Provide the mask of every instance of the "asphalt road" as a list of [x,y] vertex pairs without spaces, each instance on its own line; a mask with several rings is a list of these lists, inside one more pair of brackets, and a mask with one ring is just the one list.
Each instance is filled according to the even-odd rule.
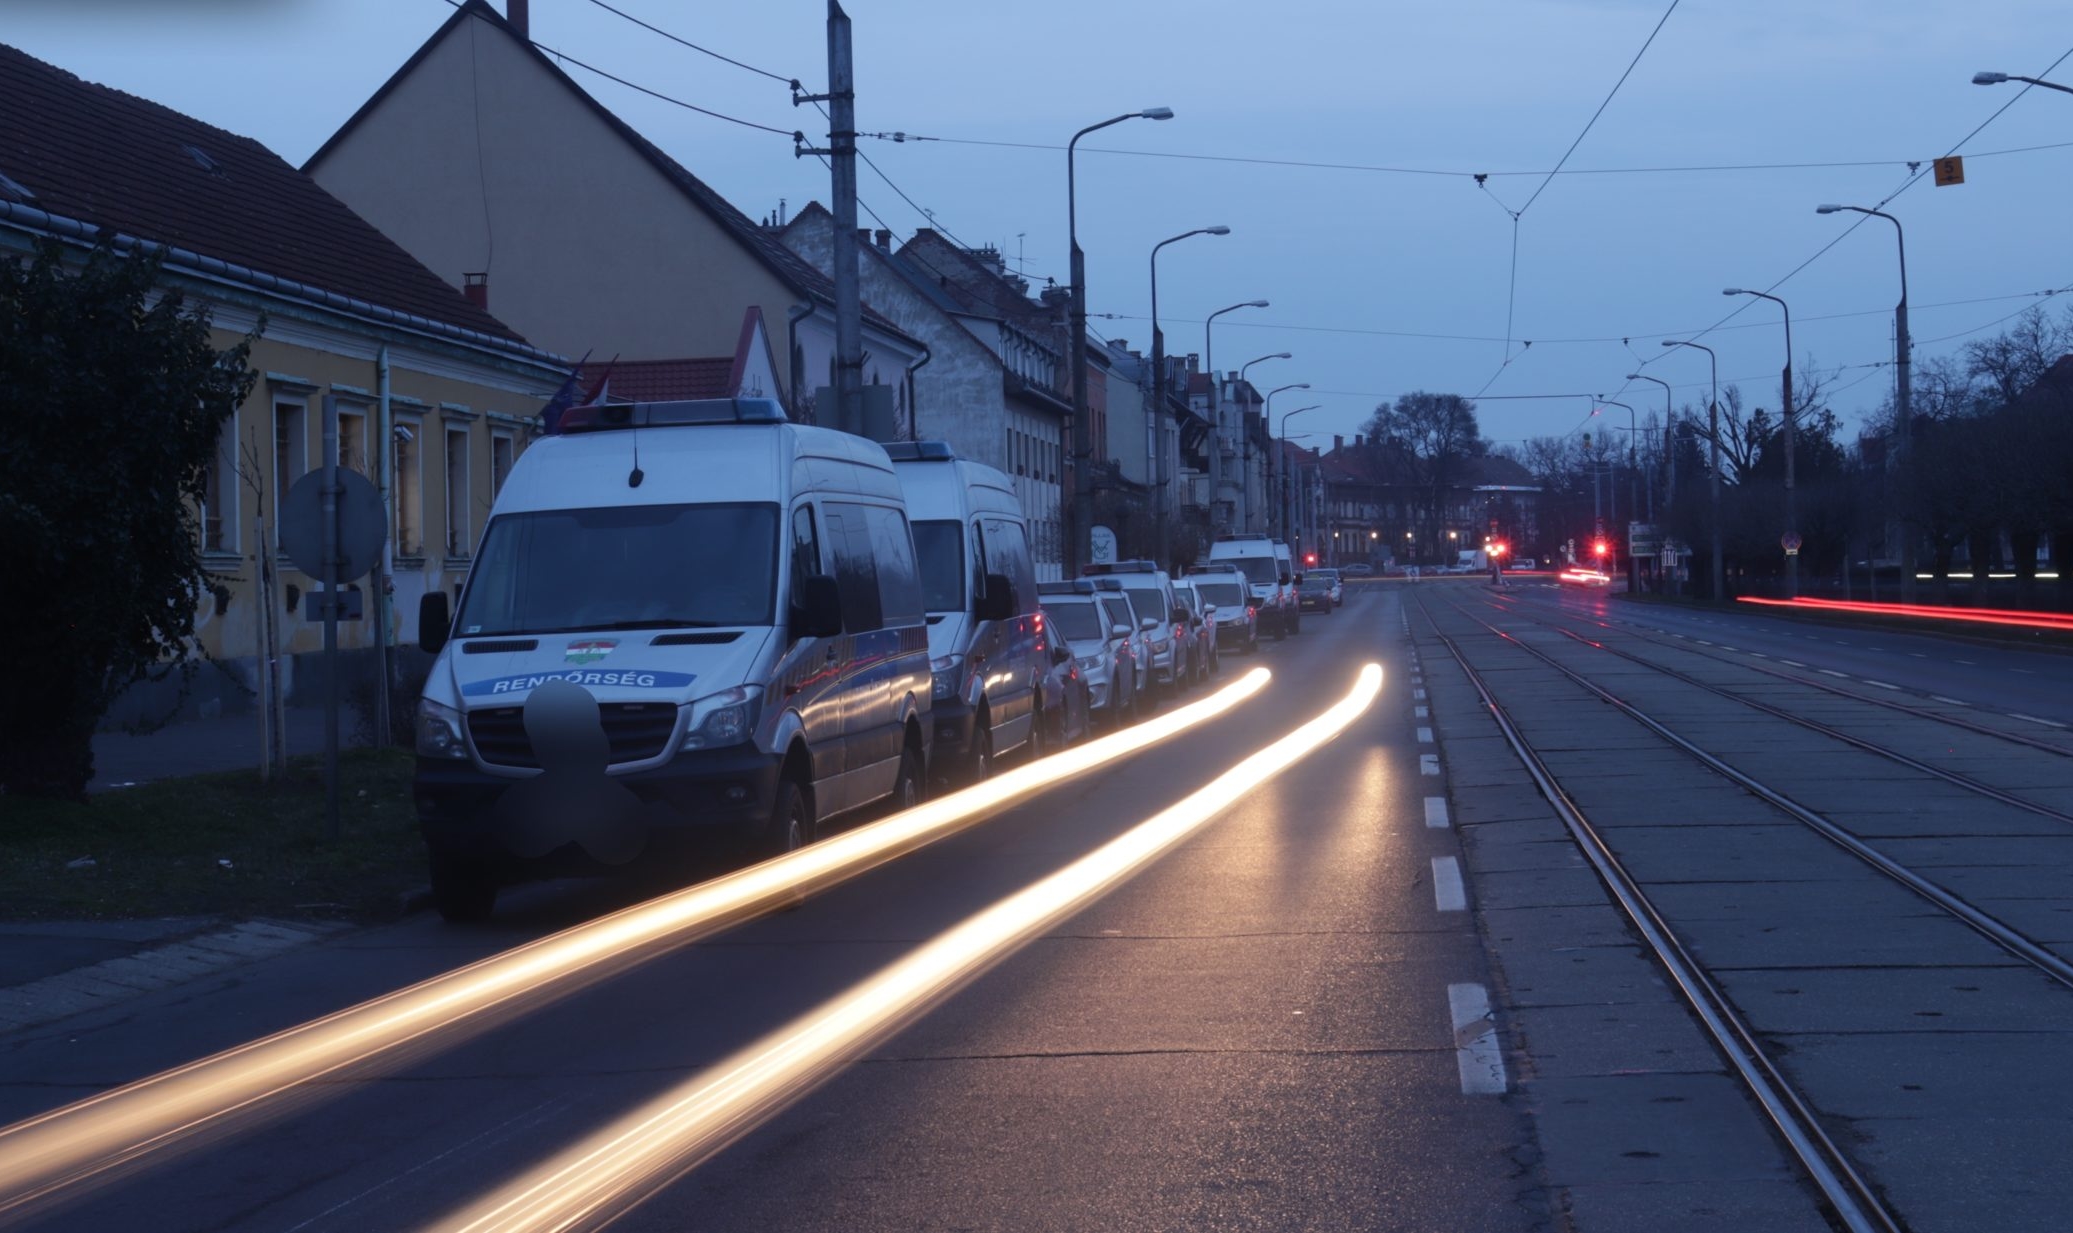
[[[785,911],[663,956],[389,1075],[338,1080],[291,1117],[215,1140],[43,1214],[34,1228],[322,1231],[417,1228],[780,1024],[812,1011],[926,939],[1118,835],[1338,699],[1370,658],[1390,672],[1377,706],[1341,738],[1247,797],[1129,883],[1044,935],[629,1214],[627,1229],[1526,1229],[1546,1226],[1525,1116],[1500,1096],[1466,1095],[1449,988],[1486,979],[1472,915],[1436,903],[1432,860],[1453,838],[1427,825],[1419,739],[1404,667],[1399,590],[1375,585],[1260,657],[1275,681],[1245,708]],[[0,1043],[0,1119],[12,1121],[418,979],[627,902],[627,885],[542,885],[509,895],[496,925],[464,930],[421,918],[344,938]]]

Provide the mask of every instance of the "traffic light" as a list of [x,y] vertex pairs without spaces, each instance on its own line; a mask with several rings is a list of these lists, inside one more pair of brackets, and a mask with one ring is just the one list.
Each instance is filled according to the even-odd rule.
[[1608,555],[1610,549],[1608,542],[1603,539],[1594,540],[1593,547],[1593,554],[1601,558]]
[[1492,543],[1490,550],[1492,556],[1503,557],[1507,552],[1507,547],[1503,542]]
[[1315,566],[1318,560],[1317,554],[1313,552],[1305,553],[1304,562],[1306,566]]

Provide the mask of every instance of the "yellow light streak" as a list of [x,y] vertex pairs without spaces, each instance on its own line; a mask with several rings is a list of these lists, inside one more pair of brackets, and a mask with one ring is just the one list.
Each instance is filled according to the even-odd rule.
[[46,1203],[114,1167],[134,1163],[205,1132],[231,1131],[286,1110],[292,1096],[313,1097],[338,1090],[314,1080],[372,1073],[377,1063],[394,1066],[615,972],[665,946],[681,945],[839,882],[956,831],[1045,788],[1176,736],[1241,704],[1264,688],[1271,674],[1257,667],[1212,696],[1112,734],[996,775],[981,783],[770,860],[611,914],[333,1014],[10,1126],[0,1131],[0,1218]]
[[700,1077],[670,1090],[433,1226],[440,1233],[534,1233],[597,1227],[628,1209],[811,1089],[859,1053],[886,1038],[1024,942],[1112,889],[1267,780],[1330,741],[1367,710],[1380,690],[1384,673],[1378,664],[1364,666],[1351,692],[1324,713],[1255,753],[1210,783],[1072,864],[970,918],[848,991],[756,1041]]

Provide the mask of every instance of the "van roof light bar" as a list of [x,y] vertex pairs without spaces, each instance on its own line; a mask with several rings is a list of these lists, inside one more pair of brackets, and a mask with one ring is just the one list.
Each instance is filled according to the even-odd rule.
[[559,431],[566,434],[651,428],[739,424],[785,423],[788,419],[781,404],[771,399],[745,398],[643,402],[609,402],[571,408],[562,418]]
[[896,462],[911,461],[954,461],[958,457],[949,443],[940,441],[896,441],[882,444],[890,459]]
[[1157,572],[1156,562],[1148,560],[1128,560],[1109,563],[1098,563],[1083,565],[1082,574],[1088,576],[1094,576],[1118,574],[1147,574]]

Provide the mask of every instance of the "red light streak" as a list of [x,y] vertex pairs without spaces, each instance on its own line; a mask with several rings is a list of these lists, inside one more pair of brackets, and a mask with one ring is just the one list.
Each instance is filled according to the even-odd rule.
[[1739,602],[1762,606],[1955,621],[2041,630],[2073,631],[2073,615],[2000,609],[1957,609],[1932,605],[1843,601],[1816,599],[1781,600],[1752,597],[1739,597]]

